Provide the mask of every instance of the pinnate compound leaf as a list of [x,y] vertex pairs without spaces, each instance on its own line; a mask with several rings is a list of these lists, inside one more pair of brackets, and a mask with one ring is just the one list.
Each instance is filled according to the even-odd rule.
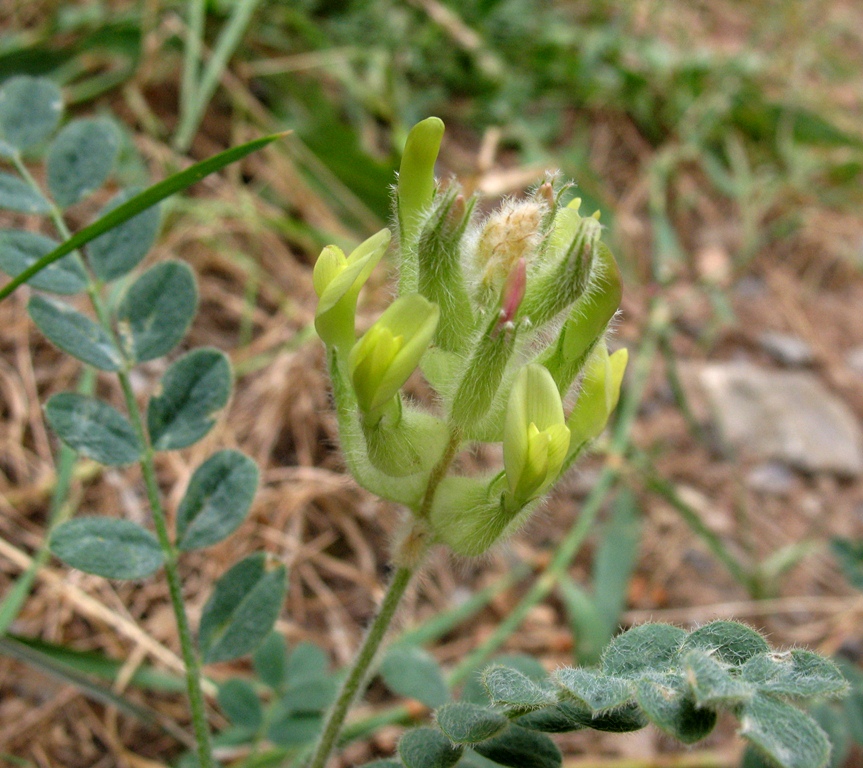
[[599,714],[619,707],[631,700],[633,694],[631,681],[582,668],[563,668],[554,673],[553,678],[567,696],[571,697],[582,703],[589,708],[592,714]]
[[[18,275],[56,248],[58,243],[45,236],[22,230],[0,230],[0,270],[13,277]],[[73,256],[69,255],[54,262],[26,282],[34,288],[58,294],[75,294],[84,291],[87,285],[87,276],[83,269]]]
[[681,654],[693,648],[706,652],[721,662],[737,666],[744,664],[747,660],[759,653],[767,653],[770,649],[764,638],[754,630],[743,624],[731,621],[714,621],[695,630],[686,637],[681,647]]
[[548,689],[538,684],[517,670],[508,667],[498,666],[491,666],[482,674],[482,682],[491,699],[492,703],[503,706],[511,713],[525,713],[548,706],[556,703],[555,697]]
[[380,669],[380,674],[389,689],[400,696],[415,699],[433,709],[441,706],[449,701],[450,697],[443,673],[437,661],[426,651],[418,646],[405,644],[397,644],[390,647],[385,653]]
[[177,544],[180,550],[187,551],[210,546],[222,540],[235,531],[245,518],[253,500],[259,480],[259,471],[254,461],[240,452],[232,450],[222,450],[211,456],[194,473],[179,507],[177,515]]
[[511,726],[493,739],[472,746],[477,753],[501,765],[513,768],[559,768],[562,764],[562,757],[560,751],[551,739],[542,733],[515,725]]
[[264,684],[276,691],[280,691],[284,686],[287,679],[287,645],[283,636],[278,632],[274,630],[267,635],[252,655],[255,672]]
[[[0,91],[0,144],[5,144],[14,151],[25,149],[40,143],[51,135],[59,123],[63,108],[62,95],[58,86],[49,80],[24,75],[13,77],[5,81]],[[0,148],[0,155],[11,153]]]
[[702,651],[693,650],[686,653],[682,660],[691,690],[699,706],[732,706],[747,701],[755,692],[755,687],[739,676],[735,676],[724,666]]
[[824,732],[813,719],[788,703],[768,695],[759,694],[743,706],[740,715],[741,726],[740,734],[782,768],[822,768],[829,762],[830,744]]
[[134,430],[128,419],[111,406],[97,399],[73,393],[60,393],[50,398],[45,407],[47,421],[63,442],[82,454],[108,466],[120,466],[133,463],[141,459],[142,447]]
[[163,563],[163,554],[157,539],[153,534],[130,521],[115,518],[97,517],[79,517],[61,524],[51,534],[50,549],[59,558],[69,565],[85,572],[113,579],[142,579],[157,571]]
[[56,346],[79,360],[101,370],[116,371],[121,367],[122,361],[109,334],[98,324],[66,303],[49,299],[35,294],[28,303],[28,313],[33,321],[46,337]]
[[203,437],[215,423],[215,413],[225,407],[230,396],[232,381],[230,364],[226,355],[218,350],[211,348],[197,348],[178,359],[166,372],[161,382],[161,394],[152,398],[148,406],[147,421],[151,440],[155,450],[174,450],[187,447]]
[[650,623],[634,627],[614,638],[604,651],[602,657],[602,669],[606,674],[624,677],[637,677],[648,671],[665,672],[676,657],[687,634],[684,630],[669,624],[657,623]]
[[286,589],[286,569],[281,565],[268,570],[264,553],[255,553],[238,562],[218,580],[211,596],[204,607],[199,630],[199,644],[205,664],[235,659],[253,651],[271,630],[280,612]]
[[456,744],[473,744],[484,741],[496,735],[509,725],[509,721],[501,713],[486,707],[466,702],[453,702],[445,705],[436,711],[437,724],[450,741]]
[[438,730],[426,727],[409,729],[401,739],[398,746],[399,755],[406,768],[450,768],[456,764],[462,755],[463,747],[459,746],[453,746],[447,738]]
[[740,669],[742,679],[751,683],[761,692],[784,697],[801,698],[820,696],[837,696],[847,691],[848,685],[839,668],[831,661],[813,652],[799,649],[781,653],[758,654],[749,659]]
[[48,188],[56,203],[62,208],[75,204],[95,191],[105,182],[112,170],[119,151],[120,135],[116,125],[106,118],[86,118],[71,121],[60,132],[49,147],[46,162]]
[[21,179],[8,173],[0,173],[0,209],[31,214],[46,214],[51,212],[51,206],[41,193],[31,187]]
[[[87,251],[90,263],[97,276],[105,282],[114,280],[126,274],[139,264],[155,242],[159,231],[161,217],[159,205],[154,205],[90,241]],[[140,193],[141,189],[128,189],[120,192],[100,211],[100,218],[105,216]]]
[[682,676],[672,673],[662,675],[654,674],[641,678],[636,684],[636,700],[652,723],[666,733],[687,744],[691,744],[704,738],[713,730],[717,719],[716,713],[713,709],[699,707]]
[[150,268],[132,284],[119,305],[117,314],[120,331],[124,338],[128,356],[136,362],[143,362],[163,356],[177,346],[185,335],[196,313],[198,297],[194,274],[188,265],[175,261],[164,261]]
[[217,698],[220,707],[231,722],[236,726],[256,732],[260,729],[263,723],[263,709],[259,698],[252,684],[241,678],[230,678],[219,686]]

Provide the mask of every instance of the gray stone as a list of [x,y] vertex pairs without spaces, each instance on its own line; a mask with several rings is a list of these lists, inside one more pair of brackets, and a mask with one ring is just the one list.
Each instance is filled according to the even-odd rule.
[[846,355],[846,363],[855,373],[863,375],[863,346],[857,346],[849,351]]
[[863,470],[863,441],[854,415],[844,403],[826,390],[813,373],[801,371],[778,371],[766,370],[745,362],[708,364],[691,371],[687,379],[698,384],[723,447],[730,452],[738,451],[755,458],[772,459],[806,472],[825,472],[845,476],[858,476]]
[[759,334],[759,342],[763,350],[781,364],[788,367],[803,367],[812,365],[814,361],[814,354],[809,344],[805,341],[794,335],[770,331]]
[[785,464],[774,461],[759,464],[751,469],[747,476],[746,481],[749,488],[757,492],[769,495],[783,497],[788,495],[793,488],[794,474]]

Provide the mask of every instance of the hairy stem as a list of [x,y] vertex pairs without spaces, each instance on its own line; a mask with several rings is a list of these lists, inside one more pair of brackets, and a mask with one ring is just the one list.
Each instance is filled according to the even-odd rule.
[[379,610],[355,658],[352,666],[335,703],[329,713],[322,734],[307,768],[324,768],[329,757],[336,744],[349,708],[361,691],[369,668],[381,644],[392,621],[399,603],[415,572],[413,568],[401,567],[395,571]]

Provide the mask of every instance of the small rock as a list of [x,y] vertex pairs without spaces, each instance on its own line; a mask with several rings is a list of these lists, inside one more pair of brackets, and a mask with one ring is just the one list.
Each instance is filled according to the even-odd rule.
[[855,373],[863,375],[863,346],[859,346],[850,350],[846,355],[846,363]]
[[802,371],[768,371],[746,362],[713,363],[701,367],[694,378],[702,391],[711,416],[716,425],[722,445],[727,450],[740,451],[757,458],[772,459],[796,469],[812,473],[823,472],[855,477],[863,473],[863,440],[854,415],[844,403],[827,390],[813,373]]
[[783,497],[787,496],[791,491],[794,478],[793,472],[784,464],[777,462],[766,462],[755,467],[747,474],[747,484],[751,490],[768,495]]
[[812,365],[814,361],[813,351],[808,343],[796,336],[772,331],[766,331],[759,336],[759,342],[763,350],[781,364],[788,367],[803,367]]

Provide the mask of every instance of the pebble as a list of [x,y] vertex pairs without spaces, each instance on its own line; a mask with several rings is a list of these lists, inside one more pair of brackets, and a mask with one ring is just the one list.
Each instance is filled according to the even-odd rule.
[[802,367],[811,366],[814,361],[814,355],[811,347],[807,342],[794,335],[771,331],[767,331],[760,334],[758,341],[763,350],[779,363],[787,367]]
[[770,462],[762,463],[752,468],[748,474],[746,480],[748,487],[752,490],[767,495],[782,497],[788,496],[792,489],[794,478],[794,474],[788,466],[779,462],[772,461]]

